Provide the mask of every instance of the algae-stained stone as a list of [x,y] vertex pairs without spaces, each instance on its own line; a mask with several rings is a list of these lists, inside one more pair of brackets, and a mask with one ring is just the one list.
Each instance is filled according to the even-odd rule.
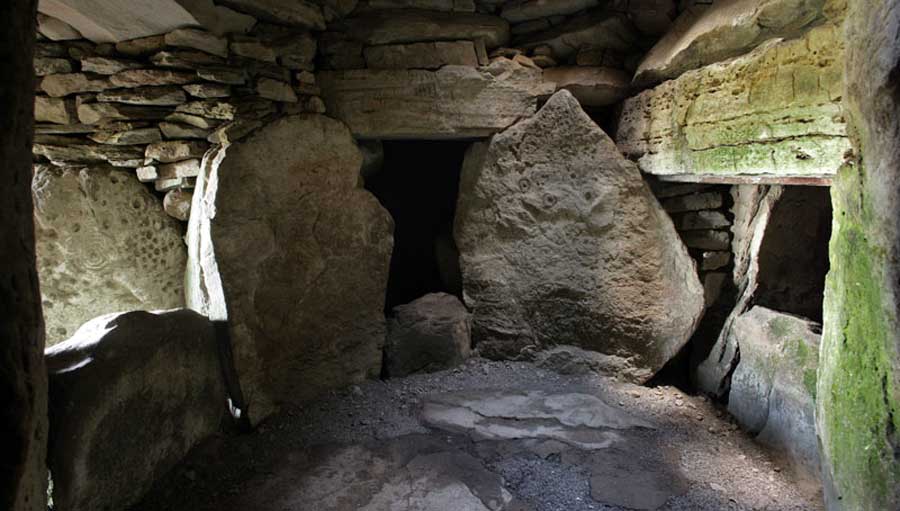
[[347,124],[356,137],[367,139],[442,139],[484,137],[508,127],[521,118],[529,116],[535,112],[538,98],[554,89],[554,85],[541,82],[541,70],[526,67],[504,58],[487,68],[476,68],[465,66],[446,66],[436,71],[418,70],[357,70],[320,72],[318,78],[329,113]]
[[54,482],[53,500],[56,508],[74,511],[89,511],[101,509],[126,509],[137,502],[152,485],[179,462],[193,446],[217,431],[225,412],[226,397],[221,375],[213,323],[192,310],[174,310],[162,312],[139,311],[107,314],[85,324],[69,339],[48,349],[46,355],[50,384],[51,446],[49,460]]
[[838,173],[831,189],[834,212],[834,227],[830,245],[830,269],[826,282],[822,347],[820,353],[817,394],[817,422],[822,455],[826,505],[833,510],[900,509],[900,459],[896,456],[900,426],[900,284],[900,228],[897,221],[900,216],[900,128],[897,63],[900,59],[900,10],[895,2],[880,0],[859,0],[849,3],[845,27],[848,47],[845,103],[857,159]]
[[647,173],[659,175],[718,175],[831,176],[837,171],[850,147],[842,107],[843,45],[839,29],[826,25],[811,30],[804,38],[790,41],[770,41],[744,56],[687,73],[624,101],[616,136],[617,145]]
[[736,318],[729,332],[740,349],[740,359],[732,375],[728,406],[729,411],[747,431],[757,436],[759,441],[772,447],[787,457],[801,473],[807,476],[818,475],[819,467],[815,422],[816,377],[820,337],[818,325],[799,317],[757,306]]
[[186,254],[180,225],[163,211],[162,203],[131,172],[105,167],[73,169],[40,166],[35,169],[33,184],[38,265],[48,345],[56,344],[68,338],[84,323],[95,317],[112,312],[176,308],[184,304],[182,277],[186,261]]
[[684,72],[741,55],[748,52],[762,42],[774,38],[790,38],[800,36],[813,25],[823,22],[826,18],[825,7],[829,0],[730,0],[689,7],[680,15],[671,28],[644,57],[635,74],[635,82],[640,85],[647,85],[678,77]]
[[459,248],[466,301],[473,312],[473,341],[482,353],[494,357],[512,357],[556,344],[576,345],[606,355],[615,375],[640,383],[649,379],[689,340],[704,310],[704,296],[694,265],[670,220],[643,181],[636,166],[622,156],[609,138],[582,110],[570,92],[560,90],[536,115],[469,149],[463,166],[454,236]]
[[358,185],[362,156],[345,125],[322,115],[299,115],[281,118],[240,141],[207,153],[195,191],[188,231],[189,263],[187,278],[189,306],[217,320],[228,319],[236,367],[252,421],[263,420],[279,403],[310,399],[330,389],[357,382],[380,374],[386,328],[383,309],[392,245],[393,222],[374,197]]

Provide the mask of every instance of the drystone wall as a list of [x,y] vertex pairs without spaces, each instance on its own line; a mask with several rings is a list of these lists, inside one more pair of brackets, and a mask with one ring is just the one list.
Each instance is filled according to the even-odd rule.
[[64,167],[104,164],[127,170],[165,196],[163,204],[169,215],[186,222],[202,156],[212,145],[228,143],[243,137],[279,114],[325,111],[313,75],[317,41],[308,31],[258,22],[249,33],[221,37],[199,29],[179,29],[165,34],[111,44],[94,44],[85,40],[59,42],[41,41],[37,45],[34,67],[39,79],[35,101],[36,136],[33,151],[36,161]]

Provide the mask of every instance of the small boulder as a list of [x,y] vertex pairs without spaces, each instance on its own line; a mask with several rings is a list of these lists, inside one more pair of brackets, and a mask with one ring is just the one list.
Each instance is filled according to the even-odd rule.
[[86,323],[70,339],[47,349],[46,356],[50,385],[49,413],[51,426],[48,458],[54,481],[54,502],[58,510],[79,511],[127,508],[138,501],[154,482],[176,465],[192,447],[218,429],[225,410],[225,390],[221,379],[213,325],[199,314],[185,309],[154,313],[141,311],[102,316]]
[[399,377],[422,371],[431,372],[452,367],[461,363],[470,356],[471,336],[471,315],[455,296],[444,293],[432,293],[407,304],[393,308],[395,316],[390,320],[386,348],[386,370],[391,377]]

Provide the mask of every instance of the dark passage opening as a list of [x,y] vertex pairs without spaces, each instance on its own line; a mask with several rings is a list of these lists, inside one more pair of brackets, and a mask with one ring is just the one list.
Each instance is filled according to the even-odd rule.
[[374,194],[391,215],[395,221],[394,245],[386,294],[385,313],[389,315],[393,307],[410,302],[429,293],[446,292],[461,298],[462,286],[457,249],[452,234],[462,163],[468,142],[422,141],[385,141],[383,145],[383,163],[380,169],[367,170],[365,180],[365,187]]
[[759,254],[758,286],[754,303],[771,309],[804,317],[821,323],[825,281],[829,266],[828,246],[831,234],[832,210],[829,189],[824,187],[786,186],[772,213]]

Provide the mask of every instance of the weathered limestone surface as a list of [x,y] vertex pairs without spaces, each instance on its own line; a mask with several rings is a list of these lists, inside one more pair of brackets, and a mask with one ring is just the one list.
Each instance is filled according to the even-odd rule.
[[153,483],[178,463],[193,446],[217,430],[226,410],[226,397],[222,381],[213,326],[207,319],[188,309],[157,313],[140,311],[108,314],[86,323],[66,342],[51,347],[47,353],[50,388],[51,445],[49,462],[54,480],[54,503],[60,510],[83,511],[102,509],[126,509],[140,499]]
[[394,307],[394,315],[389,321],[385,360],[387,373],[390,377],[400,377],[419,372],[430,372],[448,368],[461,364],[469,357],[471,345],[471,316],[462,303],[455,296],[444,293],[434,293],[422,297],[408,304]]
[[466,66],[446,66],[436,71],[416,70],[358,70],[321,72],[318,77],[329,114],[345,122],[356,137],[378,139],[406,138],[427,139],[483,137],[506,128],[521,118],[535,113],[538,97],[552,92],[554,85],[541,82],[541,71],[504,59],[494,62],[488,69],[477,69]]
[[0,131],[0,185],[4,193],[4,200],[0,202],[0,267],[4,276],[0,281],[0,386],[4,404],[0,409],[0,428],[3,432],[3,454],[0,458],[0,508],[12,511],[43,511],[47,509],[46,491],[47,383],[43,357],[44,345],[43,323],[35,258],[35,246],[30,188],[34,89],[34,70],[33,66],[36,0],[10,0],[0,3],[0,13],[5,25],[0,35],[0,71],[7,79],[0,81],[0,115],[4,120],[4,129]]
[[572,93],[582,106],[593,107],[608,106],[625,98],[629,92],[629,79],[625,72],[616,69],[601,67],[575,66],[571,67],[556,67],[548,68],[543,71],[543,80],[555,83],[557,90],[565,89]]
[[763,41],[774,38],[789,38],[798,36],[815,24],[824,21],[827,0],[725,0],[706,5],[692,6],[682,13],[671,28],[644,57],[635,74],[635,83],[641,86],[650,85],[677,77],[687,71],[732,58],[748,52]]
[[661,175],[731,175],[832,176],[843,162],[844,154],[850,147],[840,101],[842,93],[843,42],[836,27],[823,26],[812,30],[802,39],[784,42],[769,42],[746,55],[684,74],[625,101],[616,136],[617,145],[647,173]]
[[900,426],[900,276],[900,226],[897,221],[900,216],[900,107],[896,64],[900,58],[900,3],[878,0],[850,1],[846,25],[847,45],[845,102],[857,158],[838,173],[831,190],[834,209],[834,227],[830,247],[830,270],[826,284],[823,333],[817,392],[817,420],[822,450],[826,503],[829,510],[900,509],[900,460],[897,456]]
[[369,46],[376,45],[430,41],[449,41],[483,39],[488,49],[505,45],[509,40],[509,25],[504,19],[483,14],[418,10],[394,10],[376,11],[360,16],[347,19],[328,28],[352,40]]
[[623,158],[607,135],[591,121],[568,91],[560,91],[533,117],[520,122],[489,141],[474,145],[467,155],[462,173],[454,234],[460,250],[466,300],[473,312],[473,336],[477,349],[491,357],[513,357],[557,344],[575,345],[607,355],[615,374],[633,381],[646,381],[678,352],[692,334],[703,312],[703,291],[696,274],[695,267],[669,219],[642,180],[637,167]]
[[815,424],[816,375],[820,335],[817,331],[819,326],[798,317],[756,306],[736,319],[729,333],[740,347],[740,360],[732,376],[728,405],[728,410],[746,430],[755,435],[759,441],[772,447],[791,462],[801,474],[809,477],[819,473],[819,460]]
[[48,346],[65,340],[90,319],[114,311],[165,309],[182,306],[184,302],[181,277],[186,261],[181,227],[164,213],[160,200],[151,193],[129,172],[103,167],[72,169],[41,166],[36,168],[33,185],[38,259]]
[[362,158],[347,128],[338,122],[320,115],[299,115],[278,119],[241,141],[207,153],[195,192],[188,232],[189,264],[186,280],[189,306],[216,320],[228,319],[235,362],[251,420],[262,421],[281,402],[309,399],[325,391],[380,374],[386,328],[383,309],[392,245],[393,222],[375,198],[358,186]]
[[176,0],[156,0],[137,2],[121,2],[106,0],[40,0],[40,9],[42,13],[55,17],[71,25],[86,38],[96,42],[115,42],[163,33],[176,28],[199,25],[197,19]]

